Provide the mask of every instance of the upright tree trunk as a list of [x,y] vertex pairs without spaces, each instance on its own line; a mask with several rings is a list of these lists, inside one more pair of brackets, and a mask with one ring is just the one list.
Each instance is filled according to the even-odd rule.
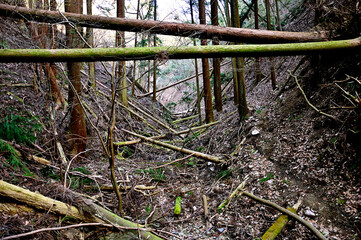
[[[214,87],[215,103],[215,107],[218,112],[222,112],[222,96],[221,89],[220,62],[220,58],[213,58],[213,65]],[[218,20],[218,0],[211,0],[211,17],[212,25],[217,26],[219,25]],[[213,45],[219,45],[219,40],[215,39],[211,41]]]
[[[80,72],[82,67],[80,62],[67,62],[68,70],[68,75],[70,83],[73,87],[69,86],[69,103],[71,107],[70,132],[71,141],[72,147],[71,155],[75,155],[82,152],[86,149],[86,141],[87,135],[85,119],[83,109],[81,105],[77,96],[81,97],[81,76]],[[78,29],[73,29],[68,25],[66,29],[67,44],[68,48],[79,48],[81,44],[81,40],[77,34]],[[65,8],[66,12],[78,13],[82,13],[82,0],[66,0],[65,3]]]
[[[257,57],[255,59],[255,72],[256,78],[255,85],[256,85],[261,81],[262,77],[260,66],[260,59],[261,58]],[[252,0],[254,1],[254,5],[255,23],[255,29],[259,29],[258,12],[258,0]]]
[[[205,101],[205,119],[206,123],[209,123],[214,121],[213,110],[212,101],[212,97],[210,80],[209,69],[209,65],[208,58],[202,58],[203,78],[204,99]],[[205,0],[199,0],[199,14],[200,24],[206,24],[205,4]],[[201,41],[201,45],[207,45],[207,41],[206,39],[202,39]]]
[[[198,70],[198,61],[196,57],[194,60],[195,68],[196,80],[197,98],[196,100],[199,118],[199,124],[202,125],[202,117],[200,100],[201,96],[200,91],[199,77]],[[193,0],[190,0],[190,4],[191,20],[192,24],[195,24],[194,16],[193,11],[193,4],[194,4]],[[197,40],[193,39],[193,45],[196,46],[196,41]]]
[[[127,85],[127,81],[125,67],[125,61],[120,61],[118,64],[117,75],[116,73],[117,78],[120,82],[120,84],[119,99],[123,105],[128,106]],[[117,17],[120,18],[125,18],[125,4],[124,0],[117,0]],[[121,47],[124,48],[125,46],[125,35],[124,31],[120,31],[122,32],[117,32],[116,39],[116,43],[117,47]]]
[[[275,89],[276,87],[276,78],[274,62],[274,57],[272,56],[270,57],[271,69],[271,76],[272,88]],[[271,30],[271,21],[270,6],[270,2],[269,0],[265,0],[266,9],[267,27],[268,30]]]
[[[153,100],[152,98],[154,104],[156,101],[156,85],[157,73],[156,60],[154,60],[153,63]],[[156,0],[152,0],[154,1],[154,19],[156,22],[157,18],[157,10],[156,12],[157,6],[157,2]],[[153,39],[153,44],[155,48],[156,46],[156,34],[154,34]]]
[[[137,65],[136,67],[136,62],[134,59],[133,64],[133,68],[132,85],[132,94],[133,98],[135,94],[136,77],[136,73]],[[137,5],[136,16],[137,21],[139,17],[140,5],[140,0],[137,0]],[[138,33],[136,32],[135,34],[134,47],[137,47],[137,41]]]
[[[46,63],[40,64],[41,63],[34,65],[38,70],[40,78],[42,71],[42,66],[49,82],[50,88],[50,95],[56,104],[56,109],[65,107],[66,103],[61,92],[57,82],[56,75],[56,65],[53,63]],[[38,24],[30,23],[26,26],[28,26],[32,36],[34,40],[38,43],[39,47],[44,49],[46,48],[55,49],[56,47],[54,32],[56,31],[54,26],[47,27],[49,26],[45,24]],[[56,5],[54,5],[54,1],[52,1],[50,6],[48,0],[44,0],[44,3],[40,0],[35,1],[36,8],[40,9],[49,10],[49,9],[54,10],[56,9]],[[29,1],[29,8],[33,8],[33,1]]]
[[[233,79],[233,84],[234,102],[237,106],[239,102],[238,91],[238,86],[237,73],[236,58],[232,58]],[[230,27],[232,26],[231,15],[230,17],[229,1],[227,0],[225,0],[225,10],[227,18],[227,26]],[[233,42],[232,44],[234,44]]]
[[[242,57],[237,57],[236,60],[237,77],[238,89],[238,109],[241,122],[245,117],[248,112],[248,108],[247,104],[246,95],[245,81],[244,74],[244,58]],[[238,6],[238,0],[231,0],[231,18],[233,27],[240,27],[239,13]]]
[[[88,71],[89,77],[88,86],[95,88],[96,87],[95,72],[95,63],[93,62],[89,62],[88,65]],[[86,30],[86,37],[87,41],[90,46],[90,47],[94,47],[94,41],[93,28],[87,27]],[[91,0],[86,0],[87,11],[87,15],[92,15],[92,7],[93,1]]]
[[[147,92],[150,92],[150,85],[151,69],[151,63],[150,65],[151,61],[149,59],[148,62],[148,67],[147,82]],[[151,45],[151,37],[149,32],[148,31],[148,36],[147,43],[150,48]]]
[[276,12],[277,17],[278,29],[280,31],[282,31],[282,27],[279,11],[278,0],[275,0]]

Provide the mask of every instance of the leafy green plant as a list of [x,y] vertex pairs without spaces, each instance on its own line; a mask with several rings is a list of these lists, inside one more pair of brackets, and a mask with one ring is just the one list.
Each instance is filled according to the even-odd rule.
[[7,160],[9,164],[15,168],[15,169],[20,168],[24,170],[28,173],[30,173],[30,171],[22,162],[19,154],[15,149],[15,148],[4,141],[0,139],[0,153],[5,153],[7,156]]
[[189,159],[187,163],[188,166],[194,166],[196,164],[195,160],[196,159],[192,157],[192,158]]
[[76,168],[72,168],[71,171],[77,171],[87,175],[90,175],[91,173],[92,172],[85,167],[78,167]]
[[166,181],[167,178],[165,176],[163,172],[163,169],[162,168],[158,168],[156,169],[145,169],[137,170],[136,172],[140,173],[143,172],[149,174],[150,174],[153,179],[154,180],[159,182],[163,181],[162,182]]
[[81,188],[85,185],[90,185],[94,183],[94,181],[88,178],[84,178],[79,176],[71,176],[70,179],[70,185],[69,187],[74,190],[76,189],[80,189]]
[[1,42],[0,40],[0,49],[8,49],[9,47],[8,42],[6,40],[2,40]]
[[258,181],[263,182],[264,182],[274,178],[274,174],[273,173],[269,173],[271,174],[268,174],[268,176],[263,178]]
[[273,173],[269,173],[271,174],[268,174],[268,176],[263,178],[258,181],[262,182],[260,183],[265,182],[269,180],[274,178],[274,174]]
[[238,169],[240,168],[233,168],[231,169],[222,170],[216,175],[216,179],[220,179],[223,178],[221,179],[225,178],[225,179],[232,176],[232,173]]
[[153,205],[151,204],[147,206],[146,207],[146,212],[149,213],[150,213],[153,207]]
[[14,140],[18,143],[28,144],[33,143],[36,139],[35,132],[39,132],[41,129],[41,125],[35,122],[35,118],[28,118],[17,115],[7,115],[0,123],[0,138],[10,141]]
[[340,197],[338,197],[337,202],[337,204],[342,205],[344,205],[345,204],[345,200]]

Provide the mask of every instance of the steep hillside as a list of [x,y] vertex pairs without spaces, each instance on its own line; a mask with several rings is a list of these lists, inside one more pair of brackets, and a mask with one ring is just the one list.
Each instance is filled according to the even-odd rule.
[[[361,73],[361,54],[357,52],[346,56],[338,55],[275,57],[278,89],[272,90],[269,73],[270,66],[268,58],[261,58],[262,81],[256,86],[253,59],[246,59],[247,97],[251,113],[240,123],[233,100],[233,90],[225,88],[223,113],[215,113],[218,123],[204,130],[193,129],[182,134],[174,133],[198,125],[198,117],[176,123],[176,115],[160,104],[153,104],[150,98],[130,98],[129,109],[116,104],[116,121],[114,136],[116,142],[124,142],[116,145],[116,159],[115,168],[123,199],[125,218],[140,224],[146,224],[165,239],[259,239],[280,215],[278,211],[244,196],[235,197],[224,211],[218,211],[218,206],[247,178],[245,190],[284,207],[293,206],[300,198],[302,202],[297,214],[310,222],[329,239],[360,239],[361,183],[359,173],[361,169],[361,120],[360,105]],[[23,157],[14,159],[17,153],[0,145],[0,175],[2,180],[86,210],[63,186],[65,186],[109,210],[117,213],[117,199],[111,188],[109,164],[96,130],[91,126],[90,121],[97,128],[102,139],[106,139],[110,118],[110,77],[107,71],[112,69],[112,63],[96,63],[97,89],[89,88],[87,81],[87,67],[84,63],[82,98],[88,119],[88,148],[83,159],[73,161],[68,135],[69,109],[56,109],[49,93],[49,86],[40,64],[0,64],[0,128],[25,129],[20,139],[9,139],[6,143],[16,148]],[[331,36],[343,39],[360,36],[360,22],[359,1],[332,1],[318,5],[307,1],[284,29],[291,31],[306,31],[314,28],[333,31]],[[0,197],[0,238],[49,227],[67,226],[78,222],[75,218],[56,215],[50,210],[36,210],[8,197]],[[63,239],[138,239],[137,235],[128,236],[114,226],[105,225],[40,232],[24,238]],[[4,19],[0,24],[0,48],[39,48],[24,23]],[[160,140],[186,150],[190,149],[225,160],[225,164],[215,163],[145,141],[132,144],[128,141],[139,139],[123,129],[148,137],[164,135]],[[292,220],[279,235],[278,239],[317,239],[306,227]],[[161,95],[161,103],[165,106],[175,101],[175,91],[182,100],[185,92],[194,91],[187,85],[180,85]],[[68,80],[64,63],[57,63],[59,87],[66,98],[68,90]],[[178,106],[182,117],[188,117],[191,111],[187,112],[195,104],[185,102],[186,106]],[[181,214],[173,214],[177,198],[181,196]],[[68,163],[62,165],[59,144],[63,147]],[[40,157],[51,162],[47,166],[35,161]],[[231,66],[225,65],[222,71],[231,72]],[[24,141],[24,136],[34,137],[34,141]],[[203,204],[204,195],[209,203]],[[59,39],[65,39],[59,32]],[[143,94],[138,89],[136,95]]]

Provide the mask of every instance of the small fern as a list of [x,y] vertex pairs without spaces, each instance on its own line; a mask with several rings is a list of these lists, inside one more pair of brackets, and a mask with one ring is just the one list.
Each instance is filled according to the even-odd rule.
[[33,143],[36,139],[34,132],[37,132],[41,130],[41,124],[35,123],[33,118],[28,118],[17,115],[7,115],[0,123],[0,138],[10,141],[14,141],[18,143],[28,144]]
[[30,171],[22,162],[19,154],[15,149],[15,148],[4,141],[0,139],[0,153],[4,153],[6,154],[8,163],[16,169],[19,168],[23,169],[27,172],[31,172]]

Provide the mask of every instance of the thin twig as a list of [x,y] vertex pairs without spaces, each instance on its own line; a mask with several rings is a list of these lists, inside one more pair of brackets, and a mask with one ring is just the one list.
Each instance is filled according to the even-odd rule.
[[[33,235],[41,232],[50,231],[57,231],[72,228],[83,227],[94,226],[113,227],[111,224],[95,223],[81,223],[83,224],[78,224],[60,227],[44,228],[36,230],[29,232],[11,236],[5,237],[1,239],[3,240],[7,240],[11,239],[20,238],[27,236]],[[123,228],[122,226],[121,228]]]
[[231,200],[236,196],[240,193],[239,192],[243,191],[244,188],[247,182],[247,181],[249,178],[250,177],[246,176],[244,181],[235,189],[229,197],[218,206],[218,210],[223,211],[224,207],[226,209],[229,205]]
[[290,71],[290,75],[294,78],[296,83],[304,98],[308,104],[312,108],[317,112],[332,119],[336,121],[340,121],[337,118],[329,114],[325,113],[321,111],[309,102],[309,101],[305,93],[301,87],[298,81],[297,76],[293,75]]
[[147,227],[149,218],[151,218],[155,212],[157,207],[157,205],[155,205],[153,210],[145,220],[144,226]]
[[183,158],[179,159],[177,159],[168,163],[158,166],[154,167],[151,168],[154,169],[161,168],[175,163],[181,161],[185,160],[193,156],[195,154],[193,153]]

